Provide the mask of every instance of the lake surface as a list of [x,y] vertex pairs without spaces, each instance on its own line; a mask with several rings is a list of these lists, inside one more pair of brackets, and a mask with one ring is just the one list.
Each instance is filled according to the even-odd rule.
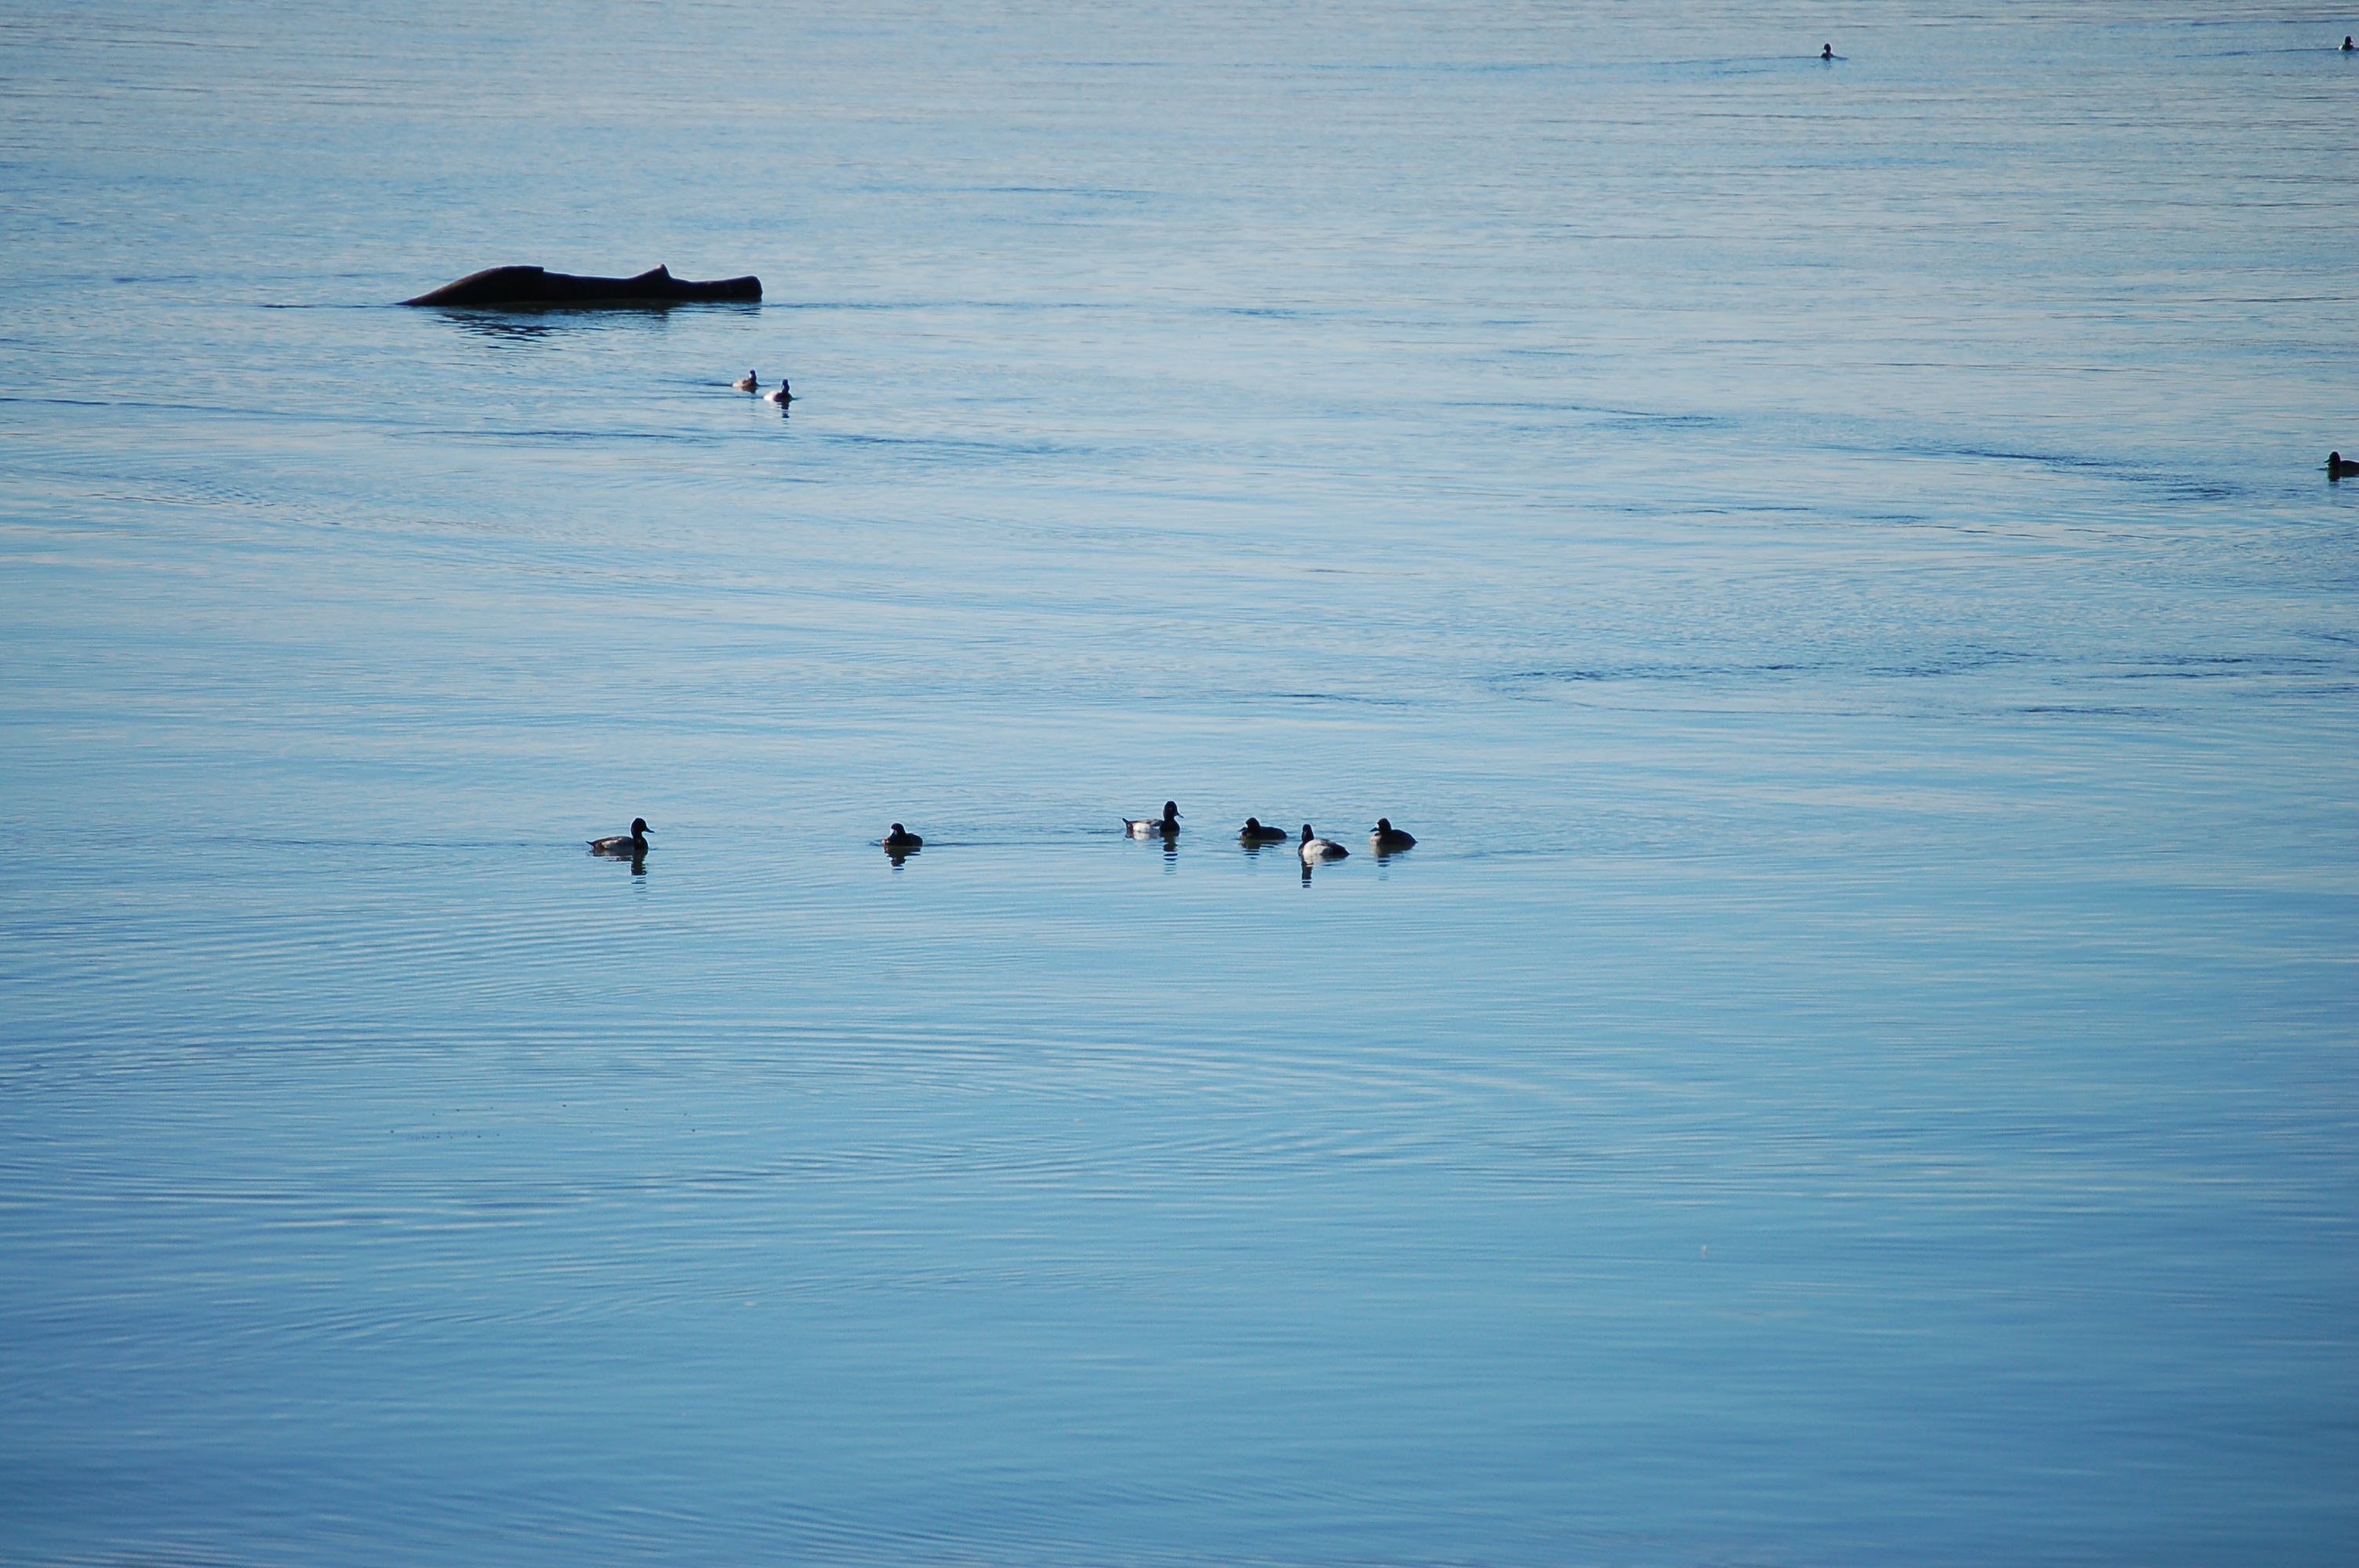
[[[1041,7],[90,5],[0,12],[0,1557],[17,1564],[796,1563],[855,1565],[2346,1563],[2359,1549],[2359,483],[2325,480],[2327,449],[2359,451],[2349,20],[2256,5],[1939,9],[1486,5]],[[763,304],[603,313],[440,312],[390,302],[504,263],[764,279]],[[1318,870],[1234,838],[1247,814],[1352,848]],[[638,815],[654,826],[641,865],[587,854]],[[747,368],[796,384],[789,415],[729,389]],[[1121,832],[1170,797],[1186,816],[1175,842]],[[1384,860],[1365,841],[1382,814],[1421,840]],[[897,865],[875,842],[897,820],[927,839]]]

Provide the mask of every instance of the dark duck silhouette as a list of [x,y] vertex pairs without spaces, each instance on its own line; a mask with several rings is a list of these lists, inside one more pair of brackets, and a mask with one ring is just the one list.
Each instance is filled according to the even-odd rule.
[[649,847],[646,835],[648,829],[644,818],[634,818],[629,835],[606,837],[589,841],[589,848],[593,854],[636,858],[646,854]]

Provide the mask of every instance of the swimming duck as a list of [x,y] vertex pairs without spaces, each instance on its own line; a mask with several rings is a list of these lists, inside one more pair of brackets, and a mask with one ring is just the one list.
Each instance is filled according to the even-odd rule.
[[881,841],[882,845],[889,850],[905,851],[916,849],[921,847],[923,842],[921,836],[908,831],[900,822],[891,824],[891,830]]
[[2354,37],[2347,35],[2341,47],[2342,52],[2352,52],[2354,49]]
[[1288,836],[1285,830],[1260,824],[1256,817],[1249,816],[1238,835],[1242,841],[1255,844],[1285,840]]
[[1316,837],[1310,824],[1305,823],[1302,827],[1299,851],[1305,863],[1346,858],[1350,852],[1340,844]]
[[756,373],[750,370],[745,375],[733,384],[735,390],[746,393],[753,393],[759,390],[759,378]]
[[774,392],[764,395],[764,400],[784,406],[793,400],[788,381],[782,377],[780,387]]
[[607,837],[589,841],[589,847],[593,854],[636,858],[646,854],[649,847],[646,835],[648,829],[644,818],[634,818],[630,835]]
[[1823,45],[1821,59],[1824,61],[1832,61],[1835,57],[1833,56],[1831,44]]
[[1379,856],[1408,849],[1415,845],[1417,839],[1407,831],[1394,828],[1387,818],[1381,817],[1371,832],[1372,846]]
[[2359,477],[2359,462],[2343,459],[2338,451],[2331,452],[2325,465],[2328,478],[2338,479],[2343,477]]
[[1180,830],[1179,814],[1174,801],[1166,801],[1161,819],[1125,819],[1125,827],[1130,836],[1144,838],[1155,834],[1176,835]]

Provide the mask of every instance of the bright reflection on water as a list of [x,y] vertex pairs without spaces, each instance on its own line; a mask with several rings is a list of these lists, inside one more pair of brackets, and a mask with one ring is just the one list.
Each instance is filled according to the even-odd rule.
[[[0,886],[0,1557],[21,1563],[801,1563],[857,1564],[2342,1563],[2357,1547],[2352,1038],[2359,488],[2320,469],[2354,424],[2346,24],[2091,5],[2049,17],[1494,6],[533,10],[181,9],[126,4],[5,17],[0,639],[10,876]],[[766,278],[763,306],[534,316],[397,310],[386,302],[504,262]],[[1352,848],[1306,876],[1291,843],[1241,848],[1245,816]],[[639,814],[654,826],[643,865],[586,852]],[[797,384],[791,415],[727,389],[747,368]],[[1187,816],[1176,841],[1122,833],[1171,795]],[[1381,814],[1421,841],[1379,860],[1365,835]]]

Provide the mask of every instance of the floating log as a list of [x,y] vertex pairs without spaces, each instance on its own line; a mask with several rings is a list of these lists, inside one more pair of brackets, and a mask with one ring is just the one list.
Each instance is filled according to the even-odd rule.
[[762,297],[761,282],[755,276],[703,282],[673,278],[664,265],[631,277],[586,276],[548,272],[540,266],[512,265],[484,269],[401,303],[409,306],[443,307],[558,306],[590,308],[716,301],[759,301]]

